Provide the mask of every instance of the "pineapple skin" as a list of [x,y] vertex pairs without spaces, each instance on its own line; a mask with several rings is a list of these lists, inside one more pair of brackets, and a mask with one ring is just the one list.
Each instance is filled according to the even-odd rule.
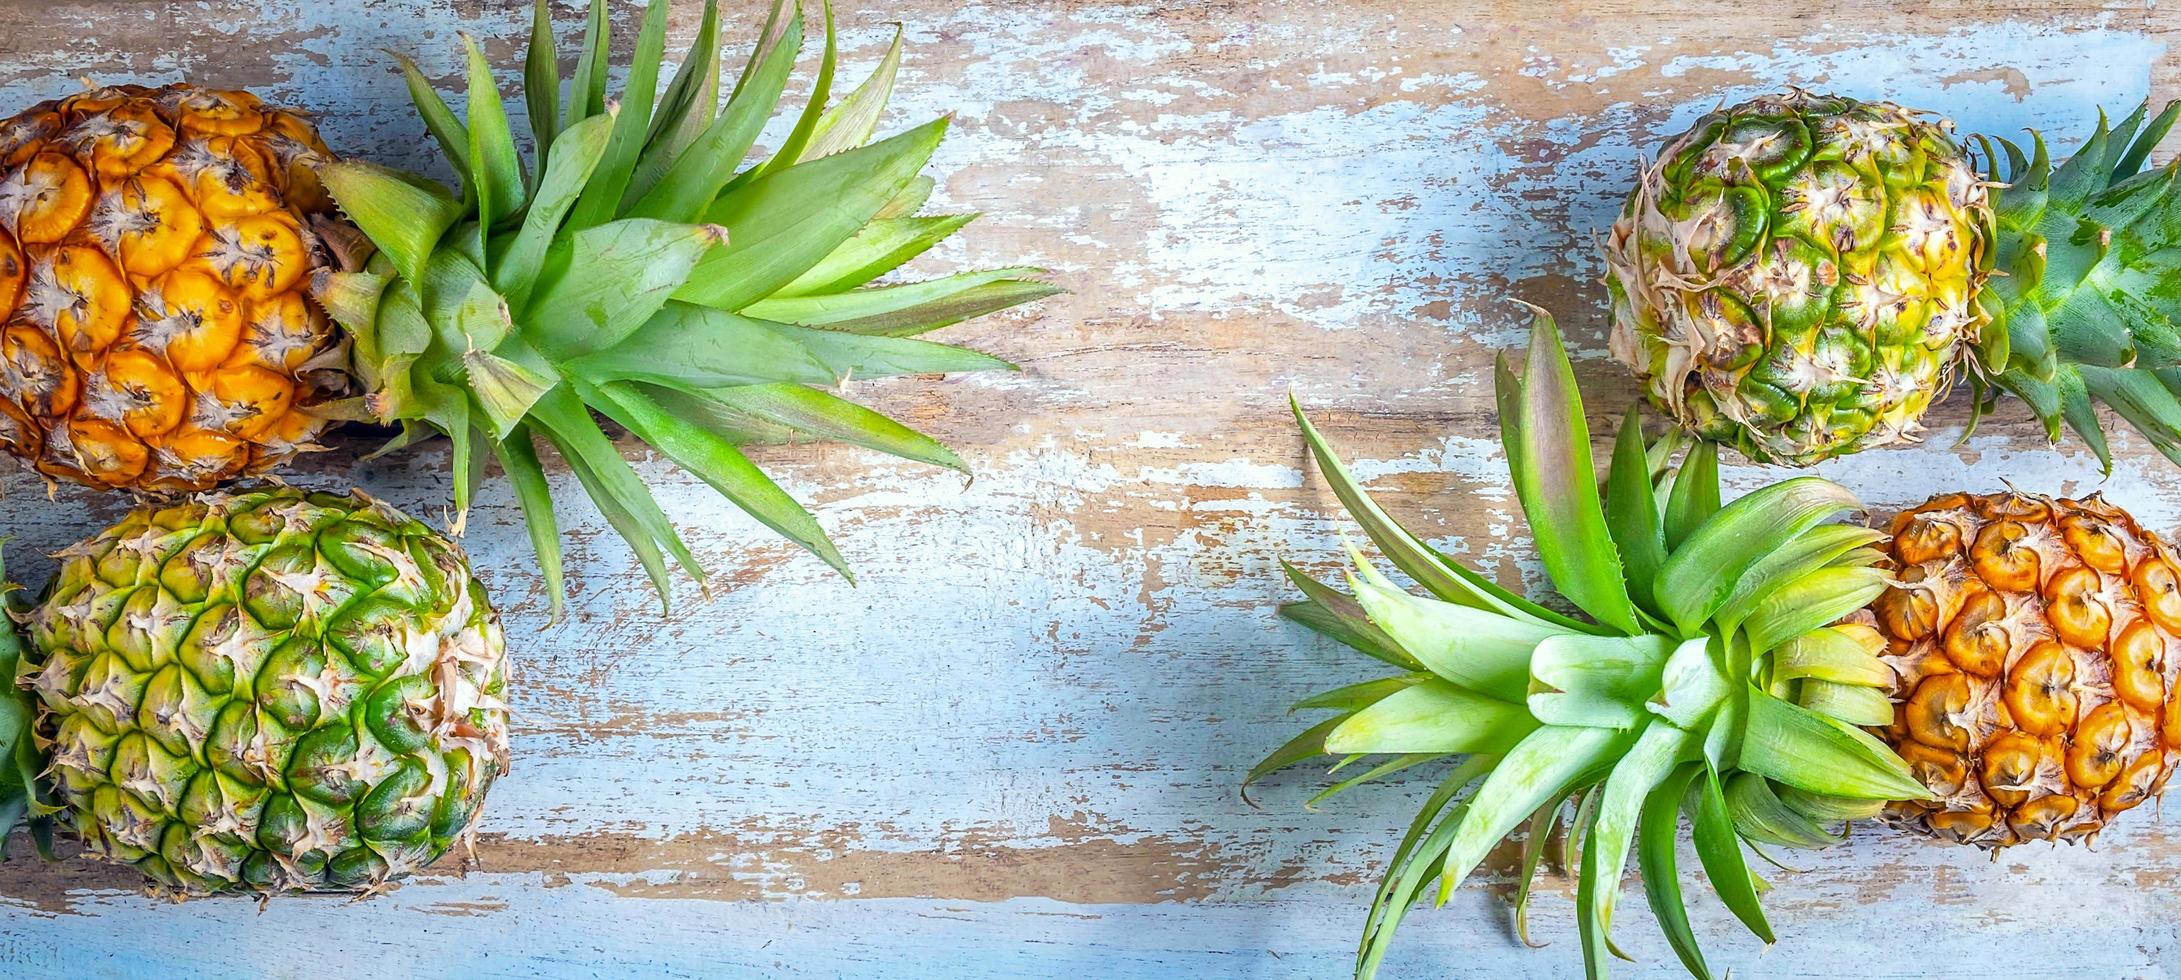
[[1689,429],[1761,462],[1805,465],[1863,449],[1911,441],[1929,404],[1948,390],[1989,319],[1978,303],[1994,220],[1984,183],[1944,124],[1887,102],[1869,102],[1790,91],[1707,113],[1648,165],[1604,244],[1613,321],[1609,339],[1613,356],[1637,374],[1649,400]]
[[458,547],[425,525],[361,494],[306,493],[282,486],[138,510],[110,529],[61,553],[63,568],[26,621],[29,641],[15,681],[38,699],[33,735],[47,759],[63,821],[95,855],[136,866],[157,882],[185,893],[367,890],[422,868],[447,851],[471,823],[492,781],[508,769],[504,634],[493,609]]
[[200,490],[272,467],[308,448],[331,422],[325,410],[353,387],[336,330],[308,293],[314,271],[330,265],[330,252],[314,225],[330,218],[334,208],[315,171],[334,158],[304,116],[265,106],[248,92],[207,90],[178,84],[155,89],[132,85],[103,87],[34,106],[0,124],[0,446],[49,477],[97,486],[163,493]]
[[2181,701],[2172,697],[2181,667],[2181,565],[2163,541],[2098,496],[2077,500],[2012,493],[1942,495],[1894,517],[1887,549],[1897,582],[1860,617],[1881,634],[1897,678],[1895,722],[1882,734],[1938,798],[1935,802],[1896,802],[1886,811],[1889,822],[1964,843],[1996,848],[2030,840],[2089,839],[2120,814],[2161,793],[2181,751]]

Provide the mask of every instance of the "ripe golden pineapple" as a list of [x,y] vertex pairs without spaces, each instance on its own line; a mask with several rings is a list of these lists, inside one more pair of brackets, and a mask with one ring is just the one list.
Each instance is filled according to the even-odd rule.
[[608,0],[591,0],[576,73],[562,79],[550,3],[536,0],[521,102],[532,144],[522,153],[485,53],[467,43],[467,104],[459,116],[413,63],[397,58],[421,123],[461,181],[457,188],[359,160],[334,161],[304,119],[239,92],[117,86],[42,105],[0,126],[0,448],[55,478],[166,495],[266,469],[310,445],[333,420],[367,421],[401,429],[387,449],[444,436],[457,532],[489,458],[517,493],[556,613],[563,590],[559,523],[539,452],[556,451],[666,596],[670,561],[702,583],[703,565],[599,422],[603,417],[846,575],[849,567],[814,516],[744,455],[743,447],[817,438],[965,471],[961,457],[929,436],[831,392],[844,380],[1006,369],[1003,359],[925,338],[931,331],[1057,293],[1038,269],[1016,266],[910,280],[898,272],[975,217],[923,213],[934,183],[921,173],[946,133],[945,116],[891,136],[876,132],[900,64],[900,37],[863,84],[835,92],[838,46],[828,17],[818,70],[788,137],[753,155],[762,124],[780,108],[806,37],[799,3],[776,0],[739,76],[728,72],[715,3],[669,78],[661,48],[669,4],[648,4],[626,70],[606,71],[614,49]]
[[156,89],[132,85],[105,87],[40,104],[0,124],[0,416],[0,444],[49,476],[116,487],[163,491],[204,489],[239,475],[261,471],[310,446],[329,421],[316,410],[347,391],[348,379],[332,325],[307,295],[312,270],[329,263],[312,220],[333,210],[315,169],[332,157],[309,123],[297,114],[265,107],[249,93],[174,85]]
[[2170,698],[2181,659],[2169,655],[2181,633],[2181,566],[2163,541],[2096,495],[2081,501],[2009,493],[1939,496],[1894,518],[1888,549],[1898,582],[1868,610],[1898,677],[1895,719],[1886,736],[1937,799],[1894,803],[1888,813],[1899,823],[1959,841],[1997,847],[2034,839],[2075,839],[2094,835],[2116,815],[2158,794],[2173,771],[2181,741],[2181,702]]

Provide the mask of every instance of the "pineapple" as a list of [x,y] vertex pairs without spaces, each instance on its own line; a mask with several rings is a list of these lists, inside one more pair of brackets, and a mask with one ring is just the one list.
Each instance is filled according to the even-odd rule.
[[309,123],[295,113],[266,107],[248,93],[171,85],[156,89],[123,84],[39,104],[0,125],[0,389],[0,446],[50,476],[96,485],[158,491],[201,490],[237,476],[264,471],[311,446],[329,422],[328,405],[349,392],[333,326],[308,295],[312,272],[328,262],[316,226],[333,211],[316,171],[332,158]]
[[2181,660],[2166,654],[2181,629],[2181,565],[2162,541],[2102,499],[2058,500],[2019,493],[1944,495],[1896,516],[1887,533],[1826,520],[1861,507],[1846,490],[1816,477],[1789,479],[1720,505],[1715,444],[1698,440],[1674,468],[1682,432],[1648,443],[1633,410],[1620,428],[1601,501],[1574,379],[1551,320],[1540,314],[1523,376],[1499,365],[1499,409],[1514,485],[1550,578],[1581,619],[1508,591],[1423,544],[1371,501],[1298,408],[1295,415],[1331,488],[1389,559],[1433,597],[1404,592],[1357,552],[1346,592],[1287,568],[1306,597],[1282,613],[1395,669],[1395,674],[1310,697],[1296,706],[1335,712],[1268,756],[1245,781],[1317,756],[1390,758],[1326,789],[1320,799],[1401,769],[1461,755],[1402,840],[1367,919],[1356,975],[1373,975],[1396,926],[1435,876],[1442,904],[1502,837],[1526,824],[1517,927],[1545,844],[1564,824],[1572,852],[1585,962],[1600,975],[1621,870],[1633,841],[1647,897],[1671,946],[1692,975],[1710,976],[1682,906],[1674,862],[1677,823],[1686,814],[1708,879],[1727,906],[1760,938],[1773,941],[1739,845],[1818,848],[1842,839],[1847,821],[1868,818],[1990,848],[2036,839],[2084,840],[2161,790],[2181,757]]
[[508,769],[504,636],[493,609],[458,547],[419,522],[358,492],[340,496],[271,487],[145,508],[62,553],[63,565],[41,601],[25,614],[27,648],[12,630],[0,631],[0,663],[26,700],[0,699],[0,789],[0,836],[27,814],[41,847],[50,850],[49,818],[56,815],[98,856],[134,865],[165,886],[188,893],[371,889],[430,864],[466,831],[493,779]]
[[575,72],[563,83],[545,0],[537,0],[523,92],[535,153],[519,153],[500,90],[474,42],[467,47],[468,111],[459,119],[412,63],[400,63],[422,121],[462,183],[458,190],[357,160],[334,162],[302,118],[238,93],[107,88],[34,110],[15,123],[0,201],[15,235],[0,244],[0,291],[14,308],[0,345],[0,444],[54,477],[154,493],[201,488],[279,464],[339,420],[400,427],[391,448],[434,435],[450,440],[456,533],[489,461],[497,461],[526,516],[556,617],[564,590],[554,502],[538,447],[552,447],[666,595],[670,559],[702,583],[703,567],[594,415],[603,416],[845,575],[848,566],[812,515],[745,457],[742,446],[812,439],[840,441],[967,472],[962,459],[933,439],[827,390],[848,379],[1010,368],[998,358],[921,339],[923,333],[1055,293],[1035,269],[1015,267],[872,285],[964,226],[973,215],[919,215],[934,182],[919,173],[944,135],[946,118],[873,141],[901,59],[899,35],[868,80],[833,99],[837,49],[829,12],[814,90],[776,148],[743,164],[780,100],[806,32],[796,3],[777,0],[740,76],[724,78],[720,10],[708,0],[691,49],[662,87],[667,0],[648,4],[619,93],[607,92],[610,43],[605,0],[594,0]]
[[2181,634],[2181,565],[2163,541],[2103,499],[2070,500],[2012,493],[1940,496],[1893,519],[1887,561],[1897,582],[1860,618],[1882,634],[1899,704],[1887,737],[1937,799],[1897,803],[1887,813],[1891,821],[1958,841],[1996,848],[2025,840],[2089,838],[2116,816],[2161,792],[2181,751],[2181,699],[2171,698],[2181,660],[2167,654]]
[[1698,441],[1676,470],[1668,465],[1682,437],[1647,444],[1634,411],[1620,428],[1602,504],[1575,382],[1553,322],[1541,313],[1521,379],[1501,361],[1498,405],[1513,482],[1550,578],[1581,619],[1506,590],[1427,546],[1383,513],[1346,470],[1298,407],[1295,415],[1331,487],[1393,564],[1433,594],[1428,600],[1403,591],[1357,552],[1346,592],[1288,568],[1307,598],[1282,613],[1393,667],[1394,674],[1310,697],[1296,706],[1335,712],[1266,757],[1245,782],[1311,757],[1389,758],[1319,794],[1321,798],[1404,768],[1460,756],[1407,830],[1367,916],[1355,975],[1373,976],[1404,914],[1436,877],[1435,900],[1443,904],[1503,837],[1527,825],[1517,922],[1546,841],[1564,821],[1580,846],[1576,910],[1586,964],[1602,976],[1619,884],[1632,847],[1650,905],[1677,956],[1695,976],[1709,975],[1681,901],[1675,866],[1676,829],[1686,814],[1708,879],[1726,905],[1760,938],[1772,939],[1741,844],[1818,848],[1840,840],[1846,820],[1875,816],[1889,803],[1933,798],[1901,757],[1862,727],[1888,725],[1886,646],[1870,626],[1836,623],[1886,592],[1880,532],[1826,521],[1861,506],[1846,489],[1815,476],[1786,480],[1721,506],[1713,444]]
[[1614,356],[1638,375],[1650,400],[1698,435],[1732,445],[1754,460],[1798,465],[1914,439],[1928,405],[1964,378],[1976,388],[1974,412],[1981,416],[2002,389],[2022,398],[2057,442],[2063,420],[2111,467],[2095,404],[2104,402],[2170,458],[2181,463],[2181,300],[2176,300],[2175,166],[2143,171],[2148,155],[2181,114],[2178,102],[2147,123],[2143,108],[2109,129],[2105,120],[2074,157],[2055,169],[2036,134],[2030,154],[2007,140],[1977,139],[1982,168],[1943,121],[1894,105],[1796,91],[1709,112],[1648,165],[1605,242]]

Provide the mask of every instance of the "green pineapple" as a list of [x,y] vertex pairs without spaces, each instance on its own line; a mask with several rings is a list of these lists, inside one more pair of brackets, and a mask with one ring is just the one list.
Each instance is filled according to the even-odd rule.
[[2004,390],[2027,403],[2057,441],[2063,420],[2111,467],[2095,404],[2110,406],[2170,459],[2181,460],[2181,296],[2170,286],[2181,273],[2181,202],[2173,166],[2144,171],[2149,152],[2173,126],[2181,103],[2146,122],[2142,107],[2110,129],[2104,119],[2075,157],[2054,168],[2038,135],[2028,155],[2010,141],[1977,138],[1982,170],[1944,122],[1887,102],[1865,102],[1796,91],[1717,109],[1667,145],[1644,173],[1604,245],[1613,310],[1612,352],[1641,378],[1649,400],[1702,437],[1732,445],[1754,460],[1798,465],[1914,439],[1927,407],[1963,379],[1975,386],[1978,415]]
[[419,522],[358,492],[339,495],[276,488],[215,495],[134,512],[111,528],[62,552],[63,565],[41,601],[23,614],[27,647],[12,630],[0,631],[0,665],[25,695],[0,702],[0,806],[0,835],[28,816],[41,847],[50,851],[50,818],[57,816],[97,856],[134,865],[163,885],[188,892],[368,890],[429,865],[467,832],[492,782],[509,766],[504,634],[460,548]]

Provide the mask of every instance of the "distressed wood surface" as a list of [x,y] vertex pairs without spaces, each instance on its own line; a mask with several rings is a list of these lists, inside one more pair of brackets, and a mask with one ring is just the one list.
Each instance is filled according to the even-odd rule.
[[[1913,16],[1876,1],[1786,15],[1752,3],[1066,2],[843,2],[844,59],[873,64],[898,18],[909,40],[892,126],[952,111],[957,125],[935,162],[941,203],[989,215],[919,269],[1041,263],[1072,293],[944,334],[1022,363],[1021,374],[858,382],[855,393],[956,445],[978,470],[975,481],[841,447],[765,451],[760,460],[815,509],[860,573],[853,589],[666,464],[627,447],[723,586],[708,603],[686,582],[663,617],[631,555],[560,473],[574,597],[570,622],[549,630],[511,494],[486,492],[464,542],[504,607],[517,664],[516,772],[492,791],[473,873],[442,867],[379,898],[164,903],[141,895],[133,871],[17,860],[0,867],[0,975],[385,976],[1323,977],[1341,974],[1373,882],[1432,776],[1418,771],[1306,811],[1317,777],[1298,770],[1238,798],[1241,773],[1300,724],[1283,706],[1367,669],[1274,616],[1281,556],[1329,570],[1346,520],[1305,460],[1283,400],[1296,392],[1398,515],[1511,584],[1538,575],[1491,436],[1489,362],[1524,335],[1514,296],[1558,309],[1602,423],[1635,389],[1605,360],[1593,238],[1609,221],[1641,155],[1713,104],[1795,83],[1934,108],[1972,131],[2042,127],[2071,147],[2096,113],[2181,95],[2175,13],[2152,5],[1945,3]],[[2026,847],[1997,859],[1872,829],[1772,880],[1776,948],[1751,940],[1707,893],[1691,903],[1715,962],[1741,976],[2181,975],[2181,828],[2144,811],[2088,848]],[[337,150],[424,168],[423,137],[381,47],[413,52],[450,92],[458,31],[475,35],[512,67],[528,18],[519,0],[53,0],[0,4],[0,103],[19,105],[69,90],[77,76],[233,84],[318,111]],[[1887,508],[1945,489],[2104,490],[2158,529],[2181,527],[2181,476],[2124,433],[2111,480],[2084,451],[2049,449],[2024,412],[2009,407],[1958,450],[1958,397],[1924,450],[1872,452],[1822,469]],[[1580,969],[1567,889],[1548,886],[1533,916],[1542,951],[1512,940],[1502,871],[1406,924],[1388,976],[1560,977]],[[121,501],[6,479],[12,570],[37,583],[52,566],[18,557],[59,547],[119,515]],[[420,514],[443,508],[445,456],[433,447],[354,469],[346,453],[315,458],[299,482],[360,485]],[[1626,901],[1617,934],[1644,976],[1678,973],[1640,902]],[[686,44],[699,3],[681,0],[672,40]],[[1729,486],[1747,490],[1765,474],[1730,465]]]

